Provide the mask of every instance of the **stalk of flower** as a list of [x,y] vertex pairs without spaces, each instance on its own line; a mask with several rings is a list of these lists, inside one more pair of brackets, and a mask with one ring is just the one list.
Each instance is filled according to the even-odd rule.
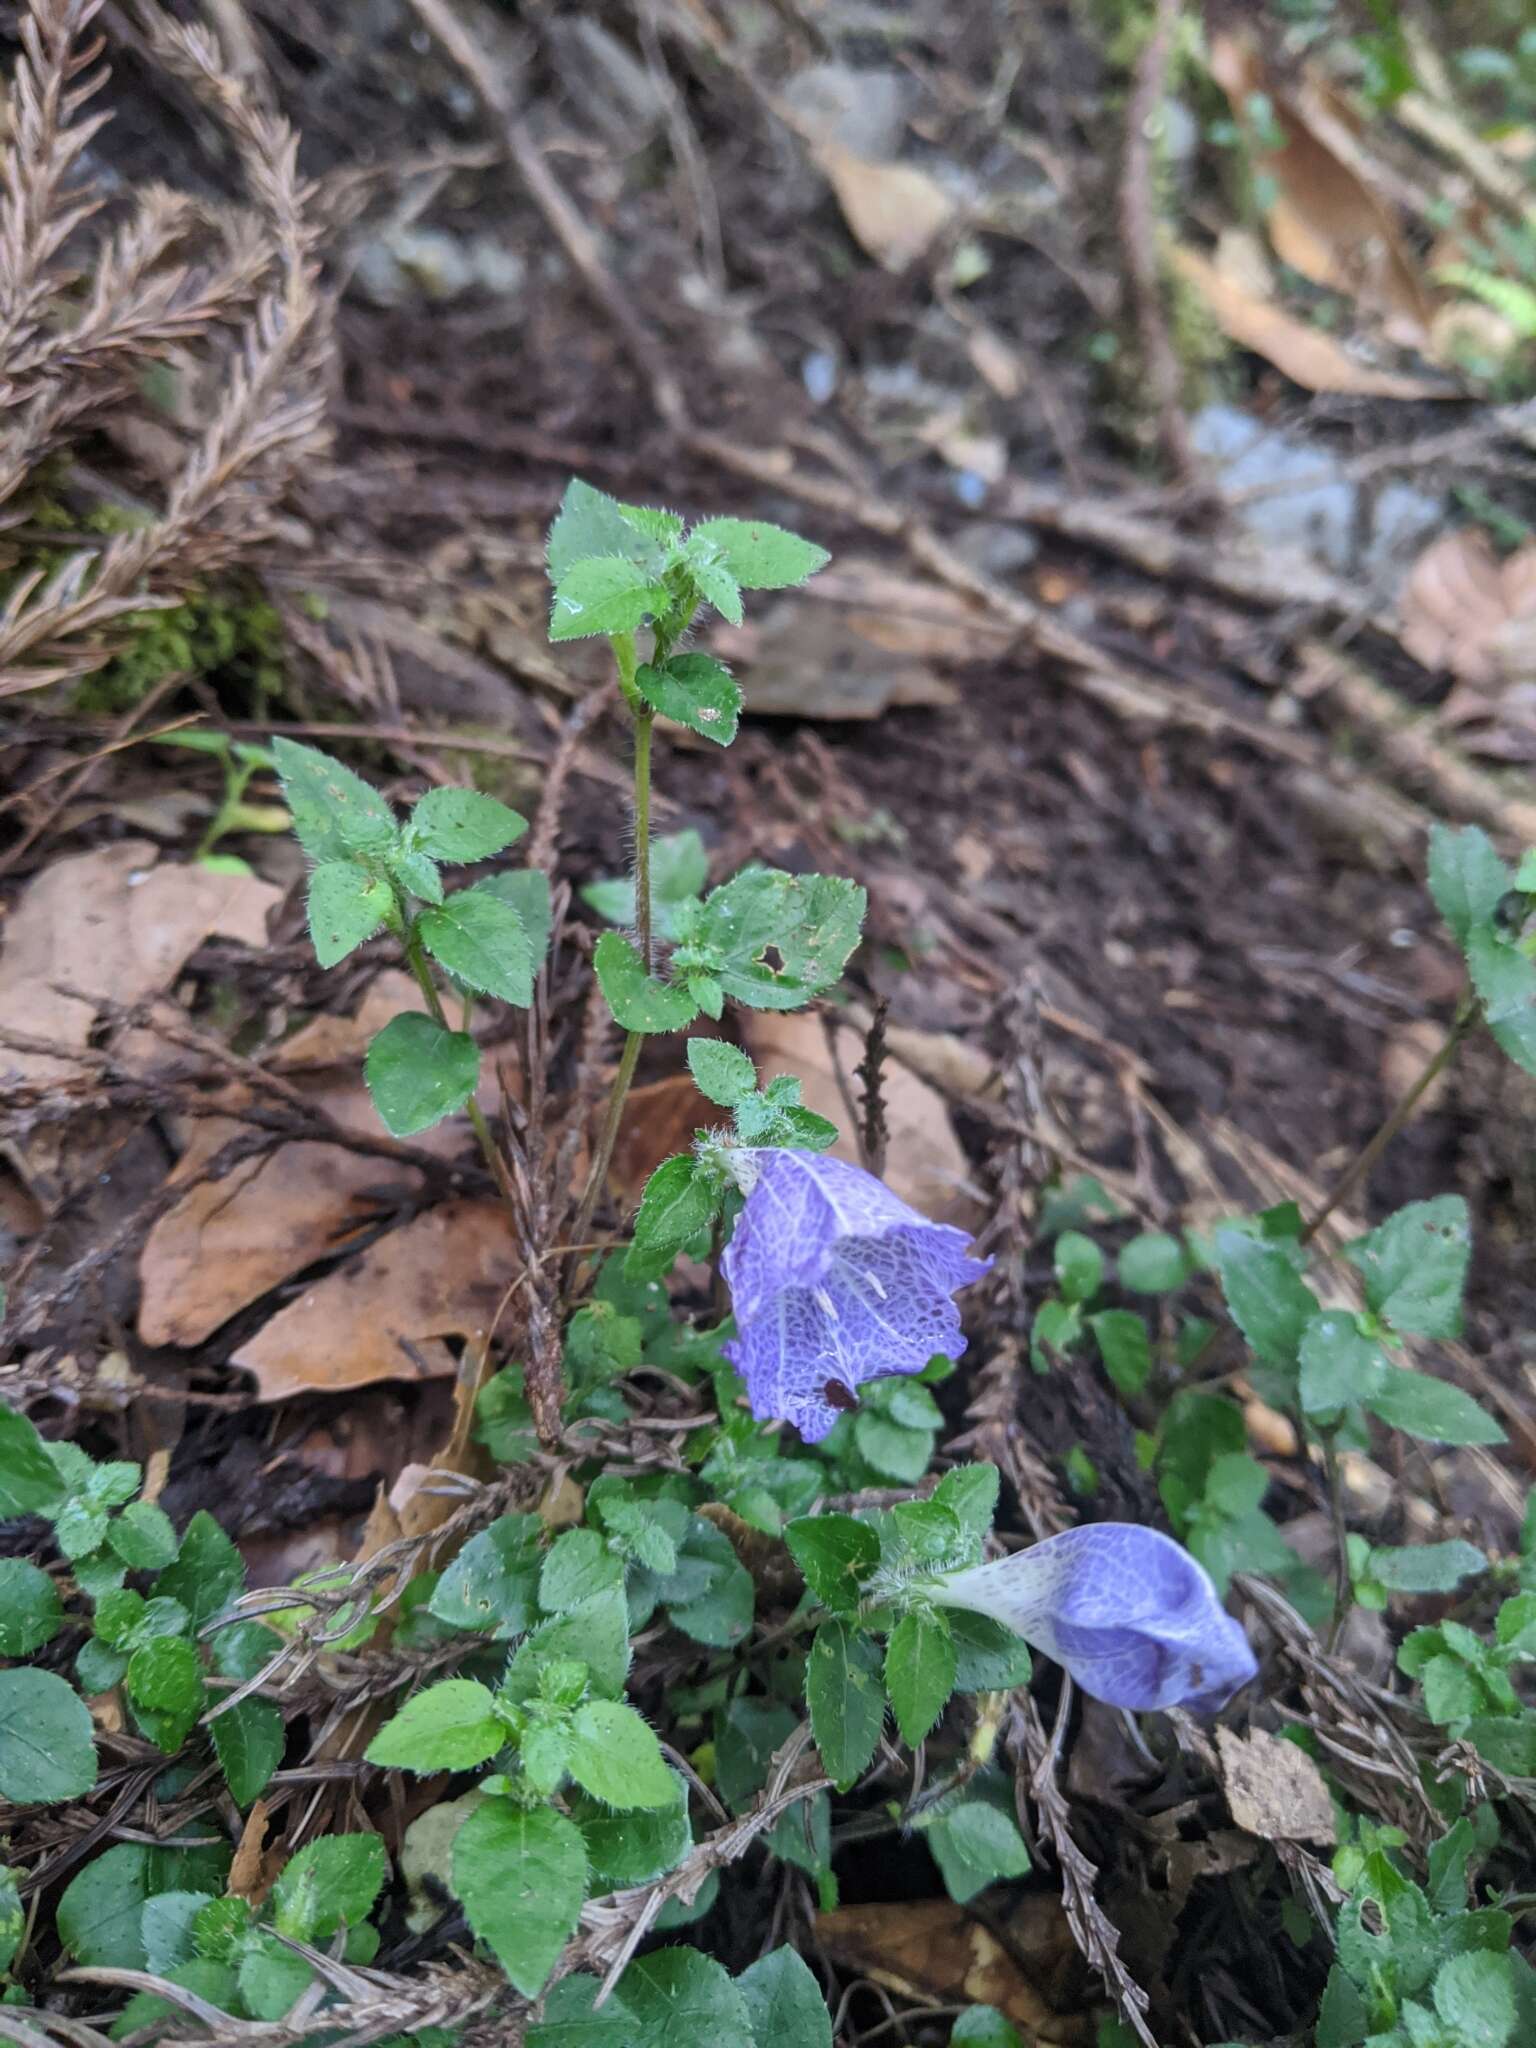
[[954,1293],[986,1274],[992,1261],[971,1257],[968,1233],[924,1218],[865,1170],[828,1155],[795,1148],[740,1148],[730,1152],[730,1168],[747,1198],[720,1266],[732,1298],[738,1333],[723,1349],[745,1379],[753,1415],[793,1422],[808,1443],[821,1440],[856,1399],[859,1386],[872,1379],[919,1373],[936,1354],[957,1360],[966,1348]]
[[923,1588],[934,1604],[989,1615],[1064,1666],[1085,1692],[1111,1705],[1143,1712],[1181,1705],[1197,1713],[1214,1713],[1257,1674],[1257,1662],[1241,1626],[1224,1611],[1209,1575],[1181,1546],[1160,1532],[1130,1524],[1107,1522],[1070,1529],[1005,1559],[950,1573]]

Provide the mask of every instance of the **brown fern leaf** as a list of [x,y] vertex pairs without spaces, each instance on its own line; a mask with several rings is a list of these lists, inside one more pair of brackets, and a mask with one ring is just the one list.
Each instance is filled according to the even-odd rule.
[[22,55],[13,74],[8,107],[11,141],[0,161],[0,381],[8,377],[13,357],[33,340],[47,303],[68,280],[57,261],[71,234],[99,208],[101,196],[68,182],[77,157],[109,117],[104,113],[79,121],[79,110],[105,80],[105,70],[90,71],[103,49],[99,38],[82,47],[80,40],[103,0],[36,0],[21,24]]

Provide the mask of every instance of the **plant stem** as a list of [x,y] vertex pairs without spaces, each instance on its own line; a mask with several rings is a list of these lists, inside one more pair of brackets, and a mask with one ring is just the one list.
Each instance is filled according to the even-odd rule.
[[[633,803],[636,844],[635,861],[636,926],[645,973],[654,972],[654,934],[651,885],[650,831],[653,712],[635,690],[636,651],[632,632],[611,636],[622,694],[634,720]],[[629,1032],[615,1074],[597,1144],[571,1235],[573,1246],[585,1243],[616,1144],[625,1104],[639,1058],[643,1034]],[[658,635],[656,658],[664,658],[662,643]]]
[[635,713],[634,760],[634,808],[636,841],[635,864],[637,929],[644,966],[648,975],[654,972],[654,948],[651,891],[650,834],[651,748],[654,714],[647,705]]
[[1339,1468],[1335,1431],[1322,1431],[1325,1472],[1336,1552],[1336,1576],[1334,1609],[1325,1646],[1330,1655],[1334,1649],[1352,1603],[1352,1581],[1348,1553],[1348,1534]]
[[1301,1233],[1300,1243],[1308,1244],[1331,1214],[1343,1203],[1367,1174],[1390,1142],[1406,1124],[1421,1098],[1449,1063],[1461,1041],[1478,1016],[1478,1006],[1473,996],[1464,996],[1442,1044],[1372,1138],[1365,1145],[1339,1179],[1321,1207]]
[[[451,1029],[420,940],[413,924],[408,924],[406,933],[405,948],[407,960],[435,1021],[445,1030]],[[487,1121],[472,1094],[465,1108],[483,1155],[500,1192],[510,1205],[513,1199],[505,1165]],[[466,1003],[466,1025],[469,1012]]]

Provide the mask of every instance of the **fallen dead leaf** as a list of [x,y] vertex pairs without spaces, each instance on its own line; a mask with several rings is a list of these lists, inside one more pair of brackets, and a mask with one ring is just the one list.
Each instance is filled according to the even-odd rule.
[[[243,1898],[254,1907],[260,1907],[275,1880],[274,1855],[265,1846],[270,1824],[269,1810],[265,1800],[257,1797],[247,1817],[230,1868],[226,1889],[228,1896]],[[278,1868],[282,1859],[276,1858]]]
[[1337,1839],[1332,1800],[1318,1765],[1295,1744],[1256,1728],[1246,1736],[1218,1727],[1215,1737],[1223,1774],[1225,1793],[1233,1821],[1244,1831],[1269,1841],[1307,1841],[1331,1844]]
[[1228,338],[1264,357],[1305,390],[1400,399],[1450,398],[1460,395],[1451,385],[1383,370],[1357,360],[1337,340],[1290,315],[1189,247],[1177,246],[1170,253],[1176,269],[1200,295]]
[[936,635],[940,638],[940,658],[974,658],[980,641],[995,647],[995,636],[984,636],[984,628],[945,615],[932,622],[905,617],[890,617],[880,610],[842,612],[803,604],[770,606],[745,628],[717,627],[710,637],[712,647],[724,661],[750,663],[745,709],[749,715],[846,720],[874,719],[892,707],[949,706],[959,701],[955,688],[927,665]]
[[1062,2013],[1056,2003],[1074,1995],[1080,1972],[1068,1925],[1055,1895],[1023,1899],[1003,1930],[1007,1946],[963,1908],[942,1899],[847,1907],[816,1915],[815,1931],[818,1943],[833,1960],[918,2004],[992,2004],[1034,2041],[1052,2048],[1071,2048],[1092,2038],[1093,2023],[1086,2013]]
[[831,185],[851,234],[864,250],[887,270],[901,272],[918,259],[955,216],[954,202],[929,174],[913,166],[868,160],[831,138],[813,142],[812,155]]
[[472,1343],[487,1338],[499,1303],[518,1271],[504,1208],[491,1200],[462,1200],[439,1205],[374,1244],[355,1259],[310,1287],[232,1356],[230,1363],[255,1375],[259,1400],[272,1401],[303,1392],[337,1392],[378,1381],[446,1377],[456,1372],[455,1359],[443,1340],[454,1335]]
[[[145,840],[131,840],[51,863],[29,884],[8,921],[0,964],[0,1027],[57,1045],[61,1051],[85,1048],[94,1030],[100,1004],[131,1006],[166,988],[199,945],[213,933],[264,948],[269,915],[282,900],[282,892],[252,876],[217,874],[199,866],[161,862],[158,848]],[[57,1083],[79,1072],[71,1061],[48,1054],[14,1050],[0,1043],[0,1085]],[[62,995],[56,983],[80,990],[80,995]]]
[[[417,1170],[321,1141],[298,1141],[242,1165],[220,1181],[199,1182],[150,1231],[140,1257],[139,1335],[146,1344],[188,1346],[201,1342],[243,1307],[335,1250],[378,1213],[374,1192],[386,1186],[407,1193],[421,1184]],[[408,976],[390,972],[372,983],[355,1018],[320,1017],[295,1035],[274,1065],[346,1129],[377,1136],[381,1128],[360,1074],[360,1056],[370,1036],[396,1013],[422,1008],[420,991]],[[191,1123],[174,1179],[195,1181],[203,1166],[244,1127],[235,1117],[205,1117]],[[449,1120],[414,1141],[439,1156],[450,1157],[463,1141],[462,1127]],[[253,1092],[242,1083],[228,1092],[231,1109],[250,1100]]]
[[1492,687],[1518,679],[1521,642],[1536,631],[1536,545],[1528,545],[1500,562],[1481,530],[1464,528],[1437,538],[1413,563],[1402,594],[1400,636],[1405,649],[1428,668],[1443,669],[1474,687]]
[[[895,1059],[886,1060],[884,1090],[889,1137],[884,1177],[895,1193],[928,1216],[965,1227],[975,1225],[978,1204],[970,1186],[970,1169],[941,1094]],[[746,1022],[746,1042],[764,1081],[789,1072],[802,1079],[804,1105],[838,1125],[841,1134],[832,1154],[858,1164],[858,1147],[848,1127],[849,1118],[819,1018],[811,1013],[753,1012]],[[843,1034],[838,1043],[845,1052],[857,1042]]]
[[1321,77],[1309,75],[1301,92],[1288,91],[1249,40],[1222,32],[1210,40],[1210,70],[1229,98],[1235,119],[1252,133],[1251,108],[1262,97],[1283,140],[1278,148],[1254,150],[1254,163],[1274,194],[1265,222],[1277,256],[1311,281],[1351,297],[1365,311],[1382,319],[1392,339],[1408,346],[1425,346],[1433,306],[1392,212],[1362,175],[1362,132],[1348,106]]

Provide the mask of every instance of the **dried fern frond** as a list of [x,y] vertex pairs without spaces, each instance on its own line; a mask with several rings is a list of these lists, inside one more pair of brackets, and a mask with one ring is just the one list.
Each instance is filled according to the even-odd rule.
[[67,86],[81,65],[63,39],[63,23],[87,20],[97,0],[32,0],[35,56],[18,71],[13,118],[28,125],[28,145],[18,143],[9,186],[20,195],[41,164],[54,166],[46,193],[13,210],[47,260],[32,265],[31,314],[15,330],[10,416],[0,447],[0,506],[13,498],[41,462],[144,361],[177,341],[202,338],[250,301],[217,411],[187,456],[159,517],[51,569],[18,579],[0,616],[0,697],[89,673],[109,657],[111,629],[129,614],[177,601],[191,582],[257,548],[270,536],[281,493],[324,442],[325,394],[334,350],[331,306],[319,288],[312,186],[299,174],[297,135],[225,66],[213,36],[143,8],[156,52],[209,103],[234,141],[261,231],[235,231],[221,263],[194,271],[171,254],[204,210],[161,186],[146,191],[133,218],[102,246],[86,300],[71,323],[44,328],[38,314],[59,282],[47,268],[62,239],[47,226],[49,206],[63,205],[66,236],[93,208],[89,197],[64,199],[59,160],[74,161],[64,129],[84,89]]
[[68,282],[57,262],[66,241],[101,204],[100,195],[68,183],[81,151],[109,118],[103,113],[78,121],[79,110],[105,80],[104,70],[90,71],[103,47],[99,38],[82,48],[79,42],[103,0],[35,0],[20,29],[22,49],[9,92],[10,142],[0,161],[0,381],[9,376],[12,359],[32,342],[48,302]]

